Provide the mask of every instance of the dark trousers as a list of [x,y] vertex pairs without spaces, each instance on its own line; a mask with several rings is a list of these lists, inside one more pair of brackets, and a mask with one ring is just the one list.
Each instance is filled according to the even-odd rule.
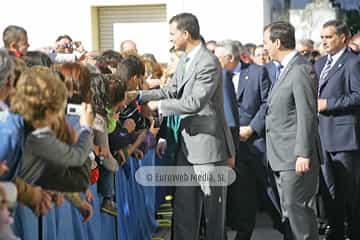
[[[332,229],[331,239],[343,239],[345,234],[344,223],[346,220],[348,224],[348,236],[352,239],[360,239],[360,201],[359,197],[360,185],[360,152],[358,151],[340,152],[332,153],[324,151],[324,159],[330,167],[327,171],[332,171],[332,174],[335,186],[335,198],[333,199],[329,197],[325,198],[326,214],[328,217],[328,221]],[[324,172],[325,176],[328,173]]]
[[[204,216],[205,238],[207,240],[224,240],[225,217],[226,197],[226,187],[218,186],[210,186],[211,192],[210,196],[205,196],[200,186],[177,186],[175,190],[174,207],[174,215],[173,240],[198,240],[202,215]],[[177,166],[192,166],[186,159],[182,151],[180,149],[177,157]],[[224,165],[224,162],[216,164]]]
[[[260,205],[268,212],[273,221],[275,226],[281,227],[281,213],[277,191],[272,175],[269,175],[265,164],[266,163],[264,154],[252,145],[242,142],[238,144],[236,167],[237,178],[234,183],[228,187],[227,216],[227,226],[228,226],[237,231],[237,235],[236,240],[250,240],[255,226],[257,211]],[[271,180],[273,180],[273,185],[271,184]]]
[[114,173],[106,169],[101,165],[99,165],[100,176],[98,182],[98,192],[105,198],[107,198],[113,200],[114,194]]

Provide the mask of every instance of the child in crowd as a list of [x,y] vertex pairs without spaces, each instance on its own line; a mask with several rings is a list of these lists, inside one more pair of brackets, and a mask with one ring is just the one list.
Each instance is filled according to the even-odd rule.
[[[105,158],[98,160],[100,167],[100,176],[98,184],[98,189],[104,198],[102,203],[101,210],[116,217],[117,213],[116,203],[113,201],[114,193],[114,174],[117,169],[111,168],[109,165],[109,159],[115,158],[117,162],[118,166],[122,166],[126,161],[129,155],[135,154],[139,153],[138,147],[143,141],[145,136],[145,132],[140,134],[134,143],[130,134],[135,130],[135,123],[133,119],[126,119],[121,126],[117,124],[118,114],[126,105],[127,98],[126,91],[126,87],[125,83],[118,80],[115,75],[109,75],[105,76],[101,74],[91,74],[91,79],[92,89],[94,93],[93,98],[93,103],[96,114],[94,127],[95,135],[98,136],[98,142],[94,141],[96,145],[100,146],[101,155]],[[108,133],[109,135],[110,145],[108,142]]]

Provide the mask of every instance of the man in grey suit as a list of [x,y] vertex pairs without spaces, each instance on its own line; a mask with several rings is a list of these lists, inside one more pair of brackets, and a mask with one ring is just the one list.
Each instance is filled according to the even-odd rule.
[[[140,103],[146,103],[153,110],[158,110],[159,114],[166,116],[179,115],[181,120],[179,132],[179,140],[180,148],[177,158],[177,166],[191,166],[194,171],[200,166],[204,166],[208,169],[213,169],[217,166],[224,165],[229,161],[234,163],[235,151],[230,131],[227,126],[224,115],[223,102],[222,75],[221,67],[216,57],[201,44],[199,23],[196,17],[189,13],[183,13],[170,18],[170,40],[174,45],[175,49],[183,50],[187,53],[180,60],[178,67],[170,84],[161,89],[140,92],[139,97]],[[220,240],[224,238],[224,230],[226,195],[226,186],[217,187],[200,184],[200,186],[176,187],[174,206],[174,240],[197,240],[199,236],[200,222],[201,216],[205,218],[206,239]]]
[[318,239],[316,219],[312,205],[317,188],[319,163],[317,147],[318,143],[317,124],[317,79],[312,65],[308,62],[295,51],[295,34],[294,27],[288,23],[282,22],[276,22],[265,27],[264,34],[264,44],[272,59],[281,63],[283,67],[278,79],[273,85],[268,100],[268,107],[265,119],[267,158],[274,173],[279,194],[283,216],[288,217],[295,240],[306,239]]

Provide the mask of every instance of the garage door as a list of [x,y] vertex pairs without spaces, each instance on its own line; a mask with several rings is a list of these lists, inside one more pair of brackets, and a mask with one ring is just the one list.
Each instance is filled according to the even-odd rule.
[[158,5],[148,5],[126,6],[114,6],[100,7],[98,8],[99,38],[99,45],[101,51],[109,49],[119,50],[120,43],[116,43],[119,45],[114,47],[114,24],[119,23],[147,23],[166,22],[166,4],[160,4]]

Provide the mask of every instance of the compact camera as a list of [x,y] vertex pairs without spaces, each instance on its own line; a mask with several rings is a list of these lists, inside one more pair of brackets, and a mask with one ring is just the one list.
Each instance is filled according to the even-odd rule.
[[77,104],[67,104],[67,114],[70,115],[75,115],[80,116],[83,110],[82,106]]

